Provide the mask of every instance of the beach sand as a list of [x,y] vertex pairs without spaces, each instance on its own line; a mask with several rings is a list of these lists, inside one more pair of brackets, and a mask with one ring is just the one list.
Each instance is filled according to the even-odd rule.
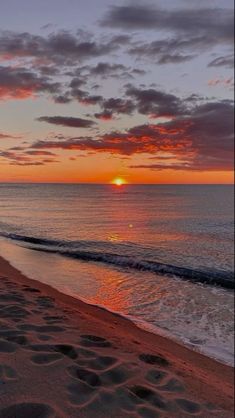
[[214,418],[233,417],[233,369],[193,351],[163,337],[155,335],[140,329],[131,322],[119,316],[64,295],[44,284],[28,279],[10,265],[5,259],[0,259],[0,418],[65,418],[81,417],[98,418],[141,417],[145,418],[168,417],[196,417]]

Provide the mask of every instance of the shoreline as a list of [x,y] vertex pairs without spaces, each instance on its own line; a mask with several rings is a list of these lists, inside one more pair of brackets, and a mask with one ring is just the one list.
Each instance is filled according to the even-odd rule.
[[[133,354],[137,358],[145,353],[165,359],[169,365],[170,372],[182,378],[187,389],[187,396],[199,399],[202,404],[210,403],[217,407],[212,411],[207,410],[206,415],[199,415],[206,417],[231,417],[230,413],[233,407],[233,381],[234,371],[232,367],[219,362],[213,359],[179,344],[160,335],[153,334],[140,328],[130,320],[123,317],[117,313],[113,313],[101,307],[90,305],[80,300],[64,294],[46,284],[28,278],[11,266],[9,262],[0,257],[0,277],[10,279],[16,286],[18,290],[24,286],[35,289],[35,295],[42,294],[44,298],[47,297],[51,298],[59,311],[67,311],[69,324],[74,330],[75,335],[78,322],[79,324],[78,334],[88,334],[100,336],[106,341],[116,341],[117,348],[108,348],[112,354],[119,353],[123,356],[125,352]],[[175,411],[173,416],[177,416],[182,417],[191,415],[183,415],[182,411]],[[148,368],[150,363],[141,362],[142,369]],[[84,416],[89,417],[89,408],[91,408],[92,402],[87,411],[84,409]],[[77,318],[82,316],[87,319],[81,323]],[[138,375],[131,378],[138,383]],[[127,416],[121,413],[116,417]],[[150,388],[154,387],[150,381]],[[172,402],[171,395],[169,402]],[[215,409],[220,408],[219,412]],[[99,416],[105,416],[104,413]],[[27,295],[31,295],[30,291]]]
[[[10,258],[8,254],[3,251],[3,255],[0,255],[1,257],[6,259],[11,265],[22,273],[26,277],[30,278],[38,283],[41,283],[47,285],[52,289],[57,290],[60,294],[69,296],[75,300],[83,302],[86,305],[91,305],[114,315],[121,317],[133,323],[138,328],[147,332],[164,338],[190,350],[201,354],[218,362],[229,366],[234,367],[234,356],[232,352],[227,352],[226,350],[215,348],[217,344],[211,346],[203,345],[203,346],[191,343],[189,339],[185,338],[184,336],[180,336],[169,330],[168,331],[139,317],[123,313],[113,309],[109,309],[105,304],[99,304],[87,301],[86,298],[79,295],[74,295],[64,289],[59,288],[55,283],[51,284],[50,281],[41,281],[41,278],[36,274],[28,271],[22,265],[20,268],[19,256],[16,257],[17,262],[15,262],[15,254],[13,249]],[[35,251],[34,248],[25,247],[18,246],[26,251]],[[10,246],[15,246],[15,242],[9,242]],[[8,244],[8,238],[6,238],[6,244]],[[38,267],[35,267],[35,271],[37,271]],[[49,277],[53,275],[51,271]],[[5,239],[3,242],[5,248]],[[225,289],[226,291],[230,291],[230,289]],[[55,270],[55,275],[58,274]],[[52,253],[52,255],[58,255],[53,253]],[[103,263],[98,263],[98,265]]]
[[[197,353],[202,356],[215,362],[235,369],[234,365],[215,357],[215,356],[204,353],[195,347],[190,345],[175,337],[161,329],[144,321],[138,321],[133,317],[129,316],[107,308],[104,306],[90,303],[82,299],[63,292],[49,284],[40,281],[29,277],[24,273],[20,271],[17,267],[12,265],[10,260],[5,259],[0,253],[0,270],[1,268],[1,262],[3,261],[9,264],[9,266],[18,272],[22,276],[24,280],[31,282],[36,285],[45,290],[53,293],[55,292],[57,297],[62,300],[67,300],[64,302],[69,304],[71,301],[76,310],[76,305],[82,304],[85,308],[90,307],[92,311],[91,314],[95,316],[99,310],[102,318],[105,313],[105,320],[108,320],[110,315],[115,318],[123,319],[124,323],[126,321],[139,330],[151,335],[166,340],[170,343],[175,344],[183,349],[185,348],[191,352]],[[79,310],[79,305],[77,307]]]

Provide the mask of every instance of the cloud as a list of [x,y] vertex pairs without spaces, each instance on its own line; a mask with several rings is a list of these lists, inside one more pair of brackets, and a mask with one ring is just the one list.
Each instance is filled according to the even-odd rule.
[[170,117],[185,113],[186,107],[181,100],[177,96],[154,89],[141,89],[129,86],[126,91],[126,95],[132,98],[132,103],[135,103],[137,108],[138,112],[145,115],[149,115],[153,117]]
[[1,132],[0,133],[0,139],[20,139],[21,137],[22,136],[17,136]]
[[73,117],[53,116],[43,116],[36,119],[41,122],[46,122],[51,124],[65,126],[65,127],[82,128],[92,128],[95,123],[94,121],[80,118]]
[[165,9],[157,6],[145,4],[144,5],[131,3],[123,6],[112,6],[101,21],[101,24],[113,28],[117,28],[134,31],[135,30],[149,30],[160,31],[161,33],[167,32],[167,37],[149,42],[134,41],[128,43],[133,45],[129,48],[129,53],[139,59],[145,57],[153,59],[159,64],[174,64],[183,63],[192,59],[200,52],[205,51],[221,44],[233,46],[233,33],[234,29],[233,16],[233,11],[225,8],[183,8]]
[[98,119],[105,121],[108,121],[113,119],[113,113],[110,111],[102,111],[104,112],[96,113],[93,115]]
[[39,76],[29,70],[22,68],[17,68],[10,67],[0,66],[0,99],[23,99],[35,96],[35,95],[44,92],[53,94],[59,91],[59,84],[52,82],[46,77]]
[[24,152],[26,153],[25,154],[36,156],[56,156],[56,154],[49,151],[45,151],[41,150],[42,151],[34,150],[28,150]]
[[112,132],[96,138],[90,137],[70,138],[60,141],[56,140],[42,141],[38,141],[33,144],[33,148],[40,149],[57,149],[102,152],[119,155],[130,156],[136,154],[144,154],[142,153],[154,154],[160,151],[164,151],[168,152],[173,149],[177,154],[191,146],[190,140],[183,138],[178,142],[180,135],[172,129],[166,130],[163,125],[141,125],[130,129],[125,132],[113,131]]
[[224,56],[218,57],[211,61],[208,65],[208,67],[222,67],[229,68],[233,69],[234,67],[234,55],[226,55],[228,56]]
[[[34,149],[53,149],[76,150],[91,152],[98,152],[107,153],[124,156],[131,156],[137,154],[148,154],[153,156],[157,156],[159,152],[167,157],[170,155],[175,160],[172,162],[157,163],[145,166],[152,169],[166,169],[170,167],[175,169],[200,170],[231,170],[233,166],[233,134],[234,130],[233,121],[233,106],[231,102],[227,101],[218,101],[196,105],[188,111],[188,114],[180,114],[171,120],[163,123],[139,125],[123,132],[114,131],[95,138],[89,137],[62,138],[58,140],[38,141],[32,145]],[[139,169],[145,165],[138,165]]]
[[132,101],[128,99],[116,98],[108,98],[110,99],[106,99],[101,103],[101,107],[105,110],[103,111],[108,112],[119,114],[125,114],[130,115],[135,110],[135,106],[133,102]]
[[[204,37],[197,38],[191,38],[185,39],[185,37],[177,37],[179,38],[156,40],[148,43],[144,42],[135,43],[130,47],[128,51],[130,55],[134,55],[138,59],[147,58],[151,58],[152,60],[156,60],[158,64],[174,64],[183,63],[191,60],[196,57],[195,51],[202,50],[207,48]],[[183,54],[182,51],[186,51]]]
[[96,65],[97,66],[91,67],[90,68],[90,74],[92,75],[105,77],[115,75],[118,73],[129,70],[127,69],[129,68],[122,64],[112,64],[105,62],[101,62]]
[[73,34],[67,31],[59,31],[46,36],[33,35],[26,32],[22,33],[18,33],[7,31],[0,31],[0,57],[6,60],[31,58],[35,60],[35,63],[47,64],[55,64],[65,66],[73,66],[84,60],[97,57],[111,53],[119,48],[127,37],[122,36],[110,38],[107,42],[100,42],[94,39],[90,34],[78,32],[77,34]]
[[199,36],[203,34],[217,39],[218,42],[233,42],[233,14],[232,10],[220,8],[187,8],[163,9],[157,6],[137,4],[132,4],[121,6],[112,6],[101,21],[101,24],[113,28],[120,28],[130,30],[142,29],[147,30],[156,29],[171,31],[175,33],[193,34]]
[[95,105],[100,103],[103,101],[103,97],[100,95],[94,95],[87,92],[76,87],[72,87],[69,93],[70,97],[77,100],[80,103],[84,105]]
[[220,77],[219,78],[215,78],[208,81],[208,85],[211,87],[212,87],[216,86],[221,85],[225,87],[232,87],[234,85],[234,81],[232,77],[228,78],[224,78]]
[[[54,158],[57,155],[49,151],[43,150],[25,150],[24,148],[16,147],[5,151],[0,151],[0,159],[6,160],[10,165],[19,166],[40,166],[45,165],[49,163],[58,163],[59,161]],[[38,157],[38,159],[34,159],[30,157],[34,156],[32,157]],[[42,158],[44,157],[49,157],[47,158]],[[15,151],[19,151],[20,152],[15,152]]]
[[133,78],[133,75],[140,75],[142,76],[146,74],[146,71],[142,69],[128,67],[122,64],[113,64],[106,62],[100,62],[93,66],[87,66],[85,67],[89,73],[89,77],[102,77],[103,79],[112,78],[118,79],[123,78]]

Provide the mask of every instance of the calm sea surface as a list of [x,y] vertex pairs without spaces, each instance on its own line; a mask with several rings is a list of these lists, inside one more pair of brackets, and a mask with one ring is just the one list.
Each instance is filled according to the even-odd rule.
[[28,185],[0,184],[0,253],[30,277],[45,282],[58,289],[90,303],[100,305],[129,317],[140,326],[168,336],[229,364],[233,360],[233,270],[233,186],[223,186],[127,185],[120,187],[109,185]]

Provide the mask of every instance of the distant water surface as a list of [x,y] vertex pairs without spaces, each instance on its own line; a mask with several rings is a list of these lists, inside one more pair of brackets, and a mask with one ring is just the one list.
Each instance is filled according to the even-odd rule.
[[0,253],[31,277],[48,283],[64,292],[129,316],[140,325],[153,331],[164,333],[226,362],[231,362],[233,351],[233,264],[233,186],[220,186],[130,185],[119,187],[108,185],[39,185],[0,184],[0,234],[2,238],[0,245]]

